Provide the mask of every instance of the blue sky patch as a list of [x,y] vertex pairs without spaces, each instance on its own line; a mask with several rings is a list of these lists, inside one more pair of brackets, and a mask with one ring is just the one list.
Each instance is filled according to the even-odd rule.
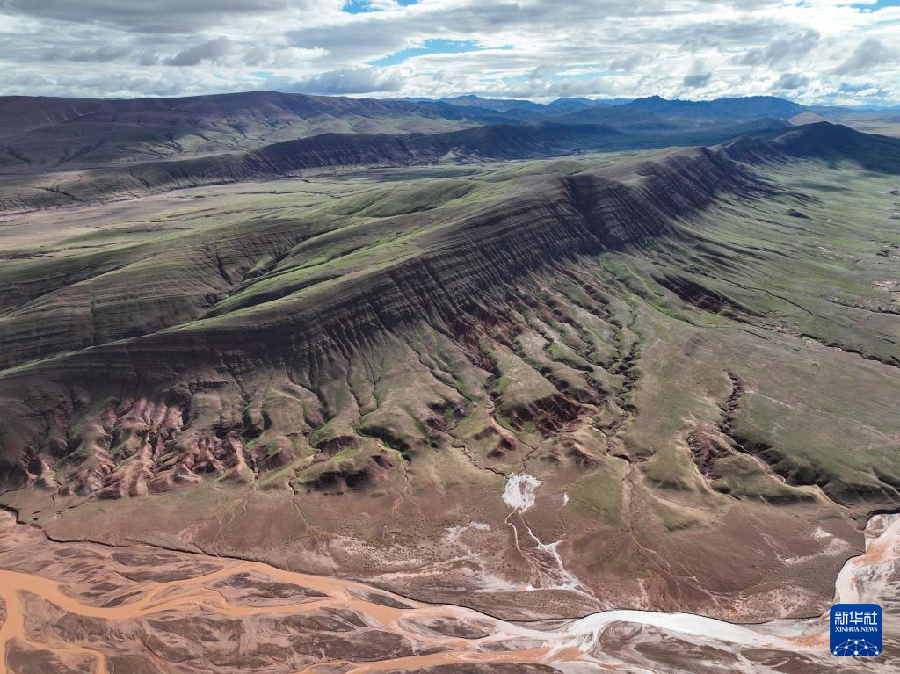
[[372,66],[389,66],[399,64],[412,57],[433,54],[454,54],[485,50],[474,40],[462,40],[428,39],[421,46],[409,47],[368,63]]
[[876,11],[890,7],[896,7],[900,6],[900,0],[877,0],[873,3],[863,3],[850,5],[856,8],[865,11]]
[[[380,11],[379,7],[372,7],[370,0],[347,0],[343,6],[342,11],[353,14]],[[417,4],[418,0],[395,0],[397,5],[402,6],[408,6]]]

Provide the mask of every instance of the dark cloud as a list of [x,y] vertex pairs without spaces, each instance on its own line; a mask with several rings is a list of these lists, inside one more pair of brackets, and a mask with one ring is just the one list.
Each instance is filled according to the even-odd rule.
[[[7,13],[24,15],[46,19],[80,23],[100,23],[113,24],[135,32],[145,32],[180,33],[189,32],[218,23],[231,14],[270,12],[279,10],[289,6],[286,0],[50,0],[0,0],[0,8]],[[292,2],[292,6],[305,6],[306,2]]]
[[369,23],[356,23],[341,27],[329,26],[312,27],[290,32],[286,36],[293,45],[304,48],[324,48],[332,57],[347,60],[372,59],[399,51],[410,44],[407,29],[390,24],[376,26]]
[[340,95],[347,94],[359,94],[375,92],[387,92],[400,90],[403,84],[403,78],[396,72],[389,73],[377,68],[349,68],[330,71],[299,80],[292,80],[282,77],[269,79],[266,83],[266,88],[274,87],[279,90],[303,93]]
[[210,62],[215,63],[230,53],[232,49],[232,43],[227,37],[220,37],[186,49],[180,52],[173,57],[164,60],[164,64],[172,66],[191,66],[196,65],[202,62]]
[[898,57],[897,52],[885,46],[879,39],[868,39],[859,44],[847,60],[831,72],[836,75],[854,75],[865,74],[873,67],[884,64],[897,61]]
[[682,86],[690,88],[701,88],[706,86],[710,81],[711,77],[711,73],[707,73],[705,74],[698,74],[688,75],[683,78]]
[[739,63],[746,65],[767,65],[774,66],[793,62],[809,53],[818,44],[820,37],[819,33],[813,30],[809,30],[804,33],[773,40],[764,48],[755,48],[750,50],[739,59]]
[[809,85],[810,79],[802,74],[792,73],[785,73],[780,76],[773,86],[773,90],[778,91],[791,91],[803,88]]

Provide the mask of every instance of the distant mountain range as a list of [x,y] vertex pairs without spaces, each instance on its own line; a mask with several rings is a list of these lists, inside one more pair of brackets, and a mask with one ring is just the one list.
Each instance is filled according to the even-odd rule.
[[806,106],[782,98],[770,96],[730,97],[696,101],[692,100],[666,99],[659,96],[636,98],[607,98],[563,97],[542,105],[526,99],[483,98],[473,95],[456,97],[435,99],[421,98],[403,99],[419,103],[441,103],[462,107],[475,107],[499,112],[520,111],[530,111],[536,114],[550,116],[594,108],[624,107],[683,117],[693,116],[704,117],[714,116],[741,119],[752,117],[784,117],[811,111],[831,115],[857,115],[861,113],[900,113],[900,106],[857,106],[847,107],[818,105]]
[[466,95],[457,97],[436,99],[418,98],[409,100],[421,103],[443,103],[456,106],[481,108],[498,112],[527,111],[540,115],[551,114],[558,114],[600,106],[623,105],[630,103],[635,99],[628,98],[591,99],[587,98],[559,98],[547,104],[539,104],[526,99],[505,99],[483,98],[473,95]]
[[[832,119],[851,124],[887,125],[900,121],[893,113],[804,106],[777,97],[722,98],[709,101],[668,100],[657,96],[635,99],[610,99],[562,98],[545,105],[518,99],[491,99],[472,96],[434,100],[344,98],[273,92],[242,93],[166,99],[74,99],[27,97],[0,97],[0,173],[16,175],[140,164],[253,151],[275,143],[300,140],[325,134],[348,136],[447,134],[477,127],[521,126],[531,149],[524,156],[561,153],[560,137],[571,139],[562,144],[570,151],[715,144],[748,132]],[[433,142],[415,138],[406,143],[439,145],[445,141],[435,138]],[[484,136],[510,138],[508,132]],[[496,156],[477,149],[475,156]],[[537,143],[534,134],[549,134]],[[578,127],[562,131],[561,126]],[[374,144],[391,145],[386,140]]]

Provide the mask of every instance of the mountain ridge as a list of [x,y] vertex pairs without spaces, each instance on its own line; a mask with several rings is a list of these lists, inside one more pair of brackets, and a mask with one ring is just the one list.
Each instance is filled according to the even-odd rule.
[[[486,126],[442,134],[418,134],[406,135],[322,134],[304,139],[273,144],[243,153],[103,169],[71,174],[62,173],[33,180],[19,179],[5,186],[0,182],[0,209],[11,210],[51,207],[132,197],[210,184],[223,184],[280,178],[297,172],[368,166],[407,166],[448,161],[490,161],[566,155],[585,151],[614,150],[667,146],[679,142],[690,146],[705,138],[717,142],[726,141],[739,136],[758,137],[763,144],[767,137],[784,134],[784,138],[810,138],[810,134],[790,135],[789,127],[769,128],[782,123],[777,119],[723,128],[701,129],[688,136],[679,131],[649,138],[620,132],[608,126],[592,124],[567,125],[545,122],[536,125]],[[886,167],[892,164],[896,140],[888,137],[860,133],[841,126],[844,150],[852,151],[855,145],[864,144],[869,150],[855,152],[854,160],[866,162],[865,152],[872,151],[874,159]],[[825,138],[809,144],[782,144],[798,156],[826,156]],[[808,126],[815,130],[835,126],[828,122],[819,122]],[[884,162],[877,158],[886,153]],[[766,152],[761,145],[756,151]]]
[[[591,252],[637,244],[644,236],[679,236],[665,223],[679,217],[680,209],[703,209],[719,190],[732,190],[750,195],[769,189],[741,166],[740,162],[761,163],[800,157],[816,157],[825,150],[825,144],[836,133],[845,139],[858,141],[865,135],[842,127],[835,131],[829,123],[819,123],[776,135],[771,139],[744,139],[725,144],[721,148],[688,150],[657,160],[581,176],[556,184],[551,191],[556,195],[547,203],[540,203],[541,191],[525,190],[535,195],[539,201],[524,200],[519,195],[507,206],[498,206],[498,213],[517,213],[531,221],[546,223],[562,217],[566,227],[575,226],[582,233],[559,249],[561,255],[574,251]],[[423,269],[438,264],[444,268],[464,250],[475,252],[471,245],[461,242],[451,246],[438,244],[444,253],[430,262],[409,261],[419,269],[412,273],[434,292],[426,304],[409,314],[403,312],[393,319],[389,308],[376,309],[363,330],[356,334],[346,325],[333,334],[342,334],[353,341],[371,332],[376,324],[383,321],[393,324],[402,317],[437,312],[443,322],[453,322],[446,311],[459,311],[458,291],[447,291],[461,279],[424,280],[435,272]],[[252,311],[231,329],[219,318],[210,318],[208,336],[201,341],[201,352],[225,354],[234,352],[239,344],[252,345],[259,354],[280,352],[268,345],[270,340],[287,338],[295,341],[299,338],[294,332],[298,320],[295,308],[285,315],[287,332],[282,336]],[[136,341],[128,340],[120,345],[101,346],[89,349],[92,376],[97,376],[96,367],[101,363],[110,364],[109,357],[119,360],[123,371],[130,372],[141,353],[154,354],[154,343],[164,344],[168,340],[186,339],[189,346],[197,333],[190,330],[183,333],[163,329],[154,336],[142,337]],[[14,316],[21,308],[6,307],[3,352],[8,356],[4,366],[8,368],[36,358],[45,358],[61,352],[33,351],[41,343],[28,328],[18,337]],[[147,372],[168,372],[191,363],[193,346],[184,355],[176,348],[166,347],[164,360],[155,359],[141,368]],[[364,293],[376,292],[369,299],[353,301],[366,305],[391,304],[389,300],[377,299],[383,292],[381,283],[352,279],[348,288],[365,288]],[[56,364],[52,360],[46,365],[39,365],[3,375],[8,382],[24,381],[45,367],[54,368]],[[900,171],[900,140],[884,139],[885,145],[893,150],[892,164]],[[503,265],[493,264],[493,270],[487,275],[500,274],[481,289],[505,284]],[[516,262],[514,268],[522,271],[539,267],[539,256],[529,262]],[[616,203],[615,214],[603,214],[602,204]],[[485,279],[486,267],[470,274],[473,279]],[[293,158],[279,155],[285,167],[294,167]],[[611,226],[621,217],[632,218],[630,224]],[[116,377],[114,367],[100,377],[110,380]],[[58,301],[74,306],[79,303],[62,295]],[[308,324],[320,325],[324,319],[317,308],[317,318]],[[128,335],[111,333],[107,339],[113,342]],[[328,351],[320,347],[306,346],[310,353]],[[261,331],[247,342],[247,330]],[[329,294],[345,295],[328,284]],[[62,335],[67,341],[73,338],[69,328]],[[595,227],[597,222],[605,222],[603,233]],[[479,216],[493,222],[494,216],[484,213]],[[228,369],[241,369],[240,362],[234,362]],[[97,327],[90,327],[84,338],[96,332]],[[396,269],[401,278],[407,274],[400,266]],[[119,284],[114,275],[107,277],[110,283]],[[280,244],[289,246],[297,241],[288,239]],[[342,323],[349,314],[338,311]],[[25,297],[20,300],[22,308],[30,300]],[[350,346],[331,345],[343,351]],[[443,296],[449,303],[441,310]],[[280,299],[269,295],[264,302]],[[26,313],[28,326],[34,319]],[[501,247],[514,245],[512,239]],[[473,224],[473,233],[482,226]],[[219,345],[212,348],[209,338]],[[16,359],[16,353],[29,354]],[[90,286],[81,284],[82,289],[89,290]],[[184,261],[185,266],[198,263]],[[456,252],[447,257],[450,248]],[[41,293],[50,298],[45,288]],[[485,249],[497,248],[495,243]],[[51,303],[47,310],[55,311]],[[215,326],[221,323],[223,332]],[[465,290],[461,297],[472,291]]]

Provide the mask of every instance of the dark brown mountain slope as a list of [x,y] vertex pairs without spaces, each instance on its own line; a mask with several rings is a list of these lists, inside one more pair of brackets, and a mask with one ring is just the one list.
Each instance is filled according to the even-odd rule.
[[375,135],[357,134],[323,134],[300,140],[274,144],[252,151],[177,161],[147,163],[136,166],[53,173],[24,178],[12,178],[0,184],[0,208],[7,210],[39,208],[138,196],[202,185],[265,180],[305,171],[364,166],[408,166],[452,160],[469,161],[515,159],[562,155],[588,151],[664,147],[681,142],[688,145],[726,140],[747,132],[745,128],[710,129],[679,138],[672,135],[629,135],[604,126],[584,124],[565,125],[548,122],[534,125],[492,125],[442,134]]
[[419,103],[397,100],[359,99],[265,92],[240,93],[197,97],[117,100],[14,97],[0,98],[0,170],[11,172],[68,169],[116,163],[131,164],[171,157],[222,153],[326,132],[397,133],[441,131],[500,120],[496,113],[456,107],[442,103]]
[[1,186],[0,209],[37,208],[137,196],[196,186],[272,179],[303,171],[360,166],[402,166],[435,163],[447,159],[489,160],[510,159],[566,154],[585,149],[614,149],[628,144],[616,132],[604,127],[588,126],[565,126],[548,124],[537,126],[490,126],[442,134],[375,135],[357,134],[323,134],[300,140],[273,144],[253,151],[178,161],[147,163],[131,167],[119,167],[77,172],[64,172],[10,180]]
[[729,145],[729,156],[741,161],[780,161],[787,157],[813,157],[835,162],[853,161],[870,170],[895,174],[900,172],[900,148],[896,138],[885,135],[862,133],[843,125],[819,122],[790,130],[761,130],[752,136],[737,140]]
[[888,137],[861,133],[826,122],[816,123],[803,133],[768,126],[780,122],[773,120],[749,131],[745,126],[703,129],[688,135],[630,135],[599,125],[546,123],[516,126],[493,125],[443,134],[374,135],[324,134],[300,140],[273,144],[253,151],[177,161],[147,163],[136,166],[45,174],[27,178],[12,178],[0,183],[0,210],[31,209],[121,199],[205,185],[275,179],[309,171],[362,166],[410,166],[448,161],[502,160],[564,155],[587,151],[666,147],[681,140],[686,146],[704,140],[717,142],[750,133],[749,139],[729,151],[738,159],[790,156],[795,157],[847,158],[891,172],[897,153],[895,141]]

